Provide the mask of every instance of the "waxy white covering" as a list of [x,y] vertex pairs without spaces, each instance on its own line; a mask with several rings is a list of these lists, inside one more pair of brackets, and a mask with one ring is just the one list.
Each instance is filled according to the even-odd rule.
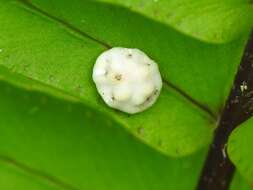
[[97,59],[93,69],[93,79],[96,85],[98,91],[107,105],[111,107],[131,114],[143,111],[155,103],[160,93],[162,86],[162,81],[160,73],[157,64],[151,59],[143,52],[137,49],[130,49],[126,48],[116,47],[102,53]]

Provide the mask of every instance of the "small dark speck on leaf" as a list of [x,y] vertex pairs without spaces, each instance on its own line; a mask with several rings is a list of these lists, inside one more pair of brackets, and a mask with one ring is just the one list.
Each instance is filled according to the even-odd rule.
[[175,152],[176,152],[179,156],[181,151],[178,149],[177,148]]
[[24,65],[23,68],[25,72],[27,72],[29,67],[29,65]]
[[49,80],[50,82],[54,81],[54,76],[53,75],[49,75]]
[[158,145],[160,147],[164,146],[163,145],[163,141],[160,139],[159,138]]
[[143,135],[144,133],[144,128],[143,127],[139,127],[137,130],[137,132],[139,135]]

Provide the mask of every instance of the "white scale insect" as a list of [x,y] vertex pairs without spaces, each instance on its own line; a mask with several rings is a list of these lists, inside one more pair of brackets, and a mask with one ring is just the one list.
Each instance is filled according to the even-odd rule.
[[153,105],[157,99],[160,93],[162,86],[162,81],[160,73],[157,64],[151,59],[143,52],[137,49],[132,49],[116,47],[102,53],[97,59],[93,69],[93,79],[96,85],[98,91],[107,105],[111,107],[131,114],[143,111]]

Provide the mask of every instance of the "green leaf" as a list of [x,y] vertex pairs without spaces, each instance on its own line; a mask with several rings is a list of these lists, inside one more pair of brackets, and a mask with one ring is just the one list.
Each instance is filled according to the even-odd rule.
[[201,152],[191,156],[177,159],[168,157],[161,154],[145,145],[129,134],[115,122],[95,110],[91,110],[79,103],[72,103],[50,97],[43,94],[25,91],[13,87],[0,81],[0,113],[1,117],[0,124],[0,189],[46,189],[73,189],[126,190],[132,189],[147,190],[168,189],[189,190],[194,189],[204,159],[205,153]]
[[[74,99],[88,106],[101,111],[114,120],[118,122],[143,141],[160,151],[169,155],[180,156],[192,153],[209,143],[217,120],[213,116],[218,114],[228,95],[242,52],[245,42],[245,37],[223,45],[214,45],[203,43],[179,33],[167,26],[160,24],[121,7],[96,2],[79,0],[67,1],[56,0],[34,1],[14,1],[0,0],[0,23],[1,27],[0,34],[0,75],[3,80],[10,81],[15,84],[30,89],[34,89],[53,94],[54,96]],[[158,102],[150,109],[140,114],[131,116],[117,112],[106,107],[99,96],[91,79],[92,67],[96,58],[102,51],[106,50],[109,46],[116,46],[135,47],[144,51],[158,62],[165,84]],[[168,81],[174,85],[200,104],[207,106],[213,114],[208,113],[168,85]]]
[[14,189],[23,190],[23,189],[30,190],[34,189],[39,190],[61,190],[58,187],[46,181],[42,181],[37,178],[29,173],[23,171],[10,164],[7,164],[0,161],[0,187],[1,189],[10,190],[16,190]]
[[252,188],[251,188],[249,183],[237,172],[236,172],[233,178],[232,182],[230,186],[230,190],[252,190]]
[[251,27],[253,18],[253,6],[249,2],[249,0],[182,0],[168,0],[170,1],[162,0],[98,0],[103,2],[116,3],[136,12],[140,13],[152,19],[171,26],[176,29],[186,34],[205,41],[217,43],[226,42],[231,40],[239,36]]
[[228,152],[229,156],[232,161],[236,166],[239,171],[248,181],[252,182],[253,180],[253,167],[252,163],[253,157],[253,148],[252,150],[253,142],[252,136],[253,132],[253,119],[251,118],[240,126],[239,128],[235,129],[229,139],[228,146]]

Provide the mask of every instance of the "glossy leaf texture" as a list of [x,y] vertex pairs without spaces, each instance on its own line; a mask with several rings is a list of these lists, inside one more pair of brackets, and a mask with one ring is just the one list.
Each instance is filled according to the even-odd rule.
[[228,152],[231,159],[237,168],[244,177],[251,183],[252,183],[253,179],[253,167],[252,163],[253,155],[253,149],[252,151],[253,141],[252,137],[253,131],[253,120],[252,118],[247,121],[243,123],[240,127],[235,130],[230,137],[228,145]]
[[[201,151],[190,156],[182,158],[172,158],[161,154],[142,143],[132,136],[127,133],[112,120],[100,113],[84,106],[80,103],[74,102],[69,102],[63,99],[60,100],[47,95],[36,92],[20,89],[4,82],[0,82],[0,112],[1,116],[0,125],[0,189],[21,190],[28,190],[32,189],[45,190],[78,190],[85,189],[116,190],[120,189],[125,190],[131,189],[146,190],[168,189],[189,190],[195,189],[205,156],[205,152]],[[237,174],[231,186],[230,190],[250,190],[249,185]]]
[[[84,104],[100,111],[119,123],[140,139],[158,150],[168,155],[179,156],[191,154],[209,143],[217,120],[214,115],[218,115],[227,97],[242,54],[246,36],[226,44],[218,45],[213,45],[201,42],[186,36],[165,25],[156,22],[118,6],[90,1],[77,0],[69,1],[54,0],[36,1],[14,1],[0,0],[0,21],[1,27],[0,34],[0,75],[2,79],[23,87],[30,88],[49,93],[58,97],[62,96],[80,101]],[[99,96],[91,79],[92,67],[97,56],[110,47],[116,46],[132,47],[141,49],[158,62],[164,81],[164,87],[158,102],[150,109],[140,114],[130,116],[107,108]],[[171,83],[190,97],[201,104],[208,107],[213,114],[208,113],[168,85]]]
[[31,190],[35,189],[42,190],[48,190],[65,189],[69,190],[80,189],[116,190],[120,189],[124,190],[135,189],[141,190],[174,189],[185,190],[194,189],[205,155],[203,151],[187,157],[181,158],[170,158],[159,153],[153,149],[145,145],[129,134],[114,121],[95,110],[90,109],[84,106],[80,103],[69,102],[53,98],[40,93],[22,90],[0,81],[0,113],[1,117],[0,124],[0,189],[11,190]]
[[124,6],[134,11],[142,14],[150,18],[173,27],[177,30],[201,40],[214,43],[222,43],[230,41],[235,38],[236,38],[249,29],[253,22],[253,4],[248,0],[196,0],[172,0],[168,1],[164,0],[98,0],[103,2],[116,3],[122,6]]
[[234,176],[231,184],[230,185],[230,190],[252,190],[252,185],[251,187],[250,183],[246,182],[246,181],[237,171]]
[[7,163],[7,164],[0,161],[0,187],[1,189],[12,190],[30,190],[34,189],[39,190],[59,190],[61,189],[57,186],[45,180],[41,180],[37,179],[37,177],[32,174],[23,171]]

